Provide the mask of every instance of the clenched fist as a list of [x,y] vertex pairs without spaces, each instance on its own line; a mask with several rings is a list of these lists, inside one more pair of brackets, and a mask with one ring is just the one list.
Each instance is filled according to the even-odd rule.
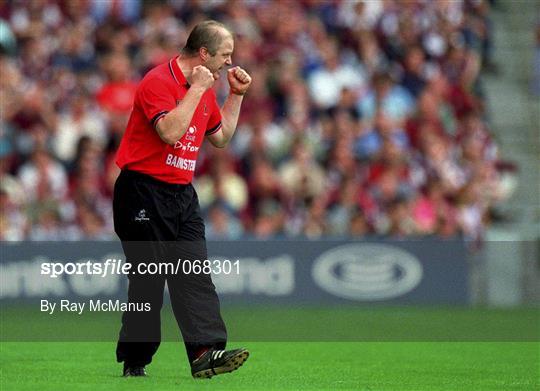
[[199,87],[205,90],[211,88],[214,82],[214,78],[210,70],[206,67],[202,65],[197,65],[199,66],[194,67],[191,76],[191,85],[194,87]]
[[238,66],[229,69],[227,74],[229,83],[230,89],[233,94],[241,95],[245,94],[250,85],[252,80],[249,74],[244,70]]

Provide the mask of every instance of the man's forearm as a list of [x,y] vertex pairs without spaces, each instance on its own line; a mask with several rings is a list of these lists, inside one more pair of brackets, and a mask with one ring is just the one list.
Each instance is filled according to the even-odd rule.
[[160,119],[156,125],[156,129],[161,139],[169,145],[174,145],[186,132],[192,119],[199,102],[205,91],[204,89],[200,88],[191,87],[186,94],[177,107]]
[[243,95],[239,95],[231,93],[227,98],[221,110],[222,120],[222,131],[223,137],[221,141],[221,146],[225,146],[230,140],[234,134],[237,125],[240,112],[241,105],[243,100]]

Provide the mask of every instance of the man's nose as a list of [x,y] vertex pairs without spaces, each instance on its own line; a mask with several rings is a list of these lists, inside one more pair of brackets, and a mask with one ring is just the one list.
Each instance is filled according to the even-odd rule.
[[232,59],[230,56],[228,59],[227,57],[226,64],[227,65],[229,66],[232,65]]

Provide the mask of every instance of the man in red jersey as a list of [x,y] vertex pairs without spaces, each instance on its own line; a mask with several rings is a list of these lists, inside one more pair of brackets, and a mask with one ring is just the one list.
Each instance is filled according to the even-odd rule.
[[113,205],[115,230],[121,240],[127,261],[133,264],[129,277],[128,299],[130,303],[149,303],[150,311],[124,311],[116,354],[118,362],[124,362],[124,376],[146,376],[145,366],[150,363],[160,344],[160,310],[162,305],[165,281],[169,290],[173,311],[183,337],[193,377],[206,378],[235,370],[248,358],[249,353],[246,349],[225,350],[227,335],[224,323],[220,314],[219,301],[209,273],[196,273],[194,268],[183,266],[173,274],[144,274],[136,267],[142,263],[180,260],[184,263],[207,259],[204,224],[200,210],[197,195],[191,183],[196,166],[199,149],[205,137],[216,147],[223,148],[234,134],[243,97],[251,82],[251,77],[241,67],[233,67],[227,71],[230,93],[222,108],[218,106],[212,87],[224,65],[230,66],[234,45],[233,36],[225,26],[215,21],[204,21],[195,26],[179,56],[149,71],[138,86],[131,115],[117,154],[117,163],[122,171],[115,185]]

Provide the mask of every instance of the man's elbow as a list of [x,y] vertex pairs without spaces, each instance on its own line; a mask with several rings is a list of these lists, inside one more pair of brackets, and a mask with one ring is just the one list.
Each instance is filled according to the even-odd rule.
[[213,146],[221,149],[226,147],[228,143],[228,140],[214,140],[212,143]]
[[214,147],[219,148],[223,148],[227,146],[230,140],[230,138],[226,136],[226,132],[225,127],[222,127],[219,131],[209,136],[208,135],[209,140]]
[[167,134],[163,133],[158,133],[162,141],[169,145],[174,145],[176,142],[176,140],[172,137]]
[[175,144],[177,140],[172,136],[172,132],[169,131],[164,123],[164,121],[159,121],[156,125],[156,130],[158,134],[162,141],[169,145],[173,145]]

